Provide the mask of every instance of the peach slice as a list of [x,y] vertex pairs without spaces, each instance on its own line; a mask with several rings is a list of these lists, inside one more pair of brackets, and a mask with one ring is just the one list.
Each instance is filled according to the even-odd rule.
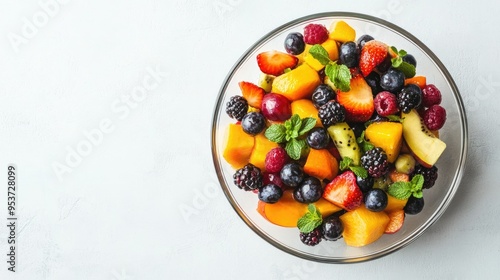
[[[280,200],[276,203],[270,204],[259,201],[257,208],[257,211],[265,218],[274,224],[285,227],[296,227],[298,219],[300,219],[307,211],[307,204],[299,203],[293,199],[293,190],[285,190]],[[324,217],[328,216],[343,209],[323,199],[321,199],[314,203],[316,207]]]
[[251,154],[254,146],[254,137],[244,132],[240,124],[229,124],[226,134],[226,142],[223,154],[224,159],[234,168],[237,169],[242,167],[248,163]]
[[346,244],[349,246],[359,247],[367,245],[374,242],[382,236],[390,220],[389,216],[384,212],[373,212],[367,209],[363,205],[355,210],[347,212],[340,217],[344,227],[343,238]]

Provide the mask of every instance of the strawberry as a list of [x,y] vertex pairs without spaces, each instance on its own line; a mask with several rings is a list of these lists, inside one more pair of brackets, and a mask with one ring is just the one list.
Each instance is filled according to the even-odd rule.
[[323,198],[340,207],[348,211],[353,210],[357,208],[361,205],[363,200],[363,196],[362,192],[357,184],[355,174],[351,171],[346,171],[340,175],[336,176],[332,181],[325,186],[325,189],[323,194]]
[[242,95],[247,101],[248,105],[249,105],[255,108],[261,109],[261,106],[263,98],[265,94],[265,90],[260,87],[250,82],[242,81],[238,83],[242,93]]
[[359,66],[362,73],[364,77],[368,76],[378,64],[382,63],[386,57],[388,53],[388,49],[387,45],[379,41],[373,40],[366,43],[363,47],[361,51],[359,62]]
[[388,213],[388,215],[390,219],[389,223],[386,228],[384,232],[384,233],[389,234],[395,233],[396,232],[400,230],[404,222],[405,216],[405,211],[403,210],[398,210]]
[[284,73],[285,69],[292,68],[296,66],[298,62],[298,58],[292,55],[285,53],[273,50],[274,51],[269,51],[263,52],[257,55],[257,62],[260,69],[263,73],[271,75],[278,76]]
[[370,119],[374,111],[374,103],[373,98],[372,91],[370,87],[361,75],[357,75],[351,79],[350,84],[351,89],[347,92],[337,91],[337,102],[343,105],[346,111],[346,120],[353,122],[365,122]]

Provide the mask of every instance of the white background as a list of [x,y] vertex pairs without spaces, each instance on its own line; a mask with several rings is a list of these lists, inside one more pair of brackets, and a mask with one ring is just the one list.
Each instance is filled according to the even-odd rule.
[[[65,0],[51,6],[49,17],[37,1],[0,1],[0,180],[3,186],[0,192],[0,279],[366,279],[498,279],[500,272],[500,229],[499,148],[500,126],[496,95],[500,86],[499,8],[495,1],[483,6],[479,1],[415,1],[393,0],[371,1],[251,1],[247,0],[89,1]],[[426,44],[448,68],[461,91],[467,111],[470,131],[467,169],[458,193],[441,219],[412,244],[386,257],[365,263],[346,265],[312,263],[287,254],[270,245],[252,232],[236,214],[223,194],[215,178],[210,149],[211,116],[220,85],[235,62],[251,44],[276,27],[298,17],[325,11],[352,11],[381,17],[406,29]],[[15,273],[7,272],[6,181],[6,166],[14,162],[18,168],[18,260]],[[142,86],[145,79],[152,86],[139,101],[127,101],[133,91]],[[87,154],[79,159],[71,153],[79,147]],[[94,133],[95,144],[85,146],[88,133]],[[67,159],[72,166],[55,172],[54,166],[68,165]],[[182,215],[181,209],[195,209],[190,215]],[[102,137],[95,136],[101,125],[105,125]],[[157,72],[156,79],[148,80],[152,71]]]

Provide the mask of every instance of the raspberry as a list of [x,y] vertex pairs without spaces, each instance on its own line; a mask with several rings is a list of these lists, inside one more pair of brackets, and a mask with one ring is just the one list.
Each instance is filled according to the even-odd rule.
[[304,43],[312,45],[316,44],[320,44],[324,42],[328,39],[329,35],[329,33],[327,29],[324,25],[318,24],[308,24],[304,29]]
[[314,246],[320,243],[322,239],[323,235],[321,228],[322,227],[317,227],[312,231],[308,233],[300,233],[300,240],[306,245],[310,246]]
[[428,189],[432,187],[435,183],[438,177],[438,170],[436,166],[432,166],[431,168],[427,168],[423,166],[420,165],[415,168],[413,175],[414,176],[418,174],[422,175],[424,178],[424,182],[423,187],[424,189]]
[[272,173],[279,172],[286,163],[288,161],[288,157],[287,153],[285,149],[281,147],[277,147],[270,150],[267,154],[265,160],[265,170],[268,172]]
[[246,191],[254,190],[262,187],[262,176],[261,172],[259,168],[249,163],[242,168],[237,170],[233,176],[234,182],[237,187]]
[[385,152],[380,148],[376,147],[364,153],[364,154],[361,158],[361,162],[363,167],[367,170],[369,175],[374,178],[379,178],[386,174],[389,170],[390,165],[387,160],[387,156]]
[[428,84],[423,88],[422,93],[423,94],[422,99],[422,103],[424,107],[430,107],[433,105],[438,105],[441,103],[442,97],[440,90],[434,85],[432,84]]
[[320,119],[324,127],[326,128],[336,123],[339,123],[344,121],[345,120],[345,116],[346,114],[344,106],[343,106],[336,101],[334,100],[330,100],[330,101],[320,107],[318,111],[318,116]]
[[395,95],[387,91],[384,91],[377,94],[374,99],[374,105],[377,112],[380,116],[385,116],[383,117],[397,113],[398,111],[397,99]]
[[431,107],[427,109],[424,113],[423,120],[428,129],[433,130],[438,130],[443,127],[444,124],[446,120],[446,110],[442,107],[439,105],[432,105]]

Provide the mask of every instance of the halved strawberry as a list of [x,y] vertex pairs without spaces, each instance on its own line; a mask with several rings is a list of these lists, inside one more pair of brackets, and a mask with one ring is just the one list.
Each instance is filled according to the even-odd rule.
[[361,75],[357,75],[352,78],[350,82],[351,90],[347,92],[337,91],[337,101],[342,105],[343,105],[346,111],[346,121],[359,122],[365,122],[369,120],[372,115],[374,111],[374,103],[373,98],[372,91],[370,87],[365,80]]
[[395,233],[396,232],[400,230],[403,225],[405,217],[405,213],[404,210],[398,210],[388,213],[388,215],[390,219],[389,223],[386,228],[384,232],[384,233],[389,234]]
[[263,73],[276,76],[283,74],[285,69],[295,67],[299,61],[298,58],[292,55],[285,53],[273,50],[274,51],[268,51],[261,53],[257,55],[257,62],[260,69]]
[[260,87],[250,82],[242,81],[238,83],[242,93],[242,95],[247,101],[248,105],[249,105],[255,108],[261,109],[261,106],[263,98],[265,94],[265,90]]
[[359,66],[362,73],[364,77],[368,76],[378,64],[382,63],[386,57],[388,53],[388,49],[387,45],[379,41],[373,40],[366,43],[363,47],[361,51],[359,62]]
[[323,198],[340,207],[348,211],[353,210],[361,206],[363,200],[363,196],[362,192],[357,184],[355,174],[351,171],[347,171],[337,176],[329,183],[325,187],[323,194]]

